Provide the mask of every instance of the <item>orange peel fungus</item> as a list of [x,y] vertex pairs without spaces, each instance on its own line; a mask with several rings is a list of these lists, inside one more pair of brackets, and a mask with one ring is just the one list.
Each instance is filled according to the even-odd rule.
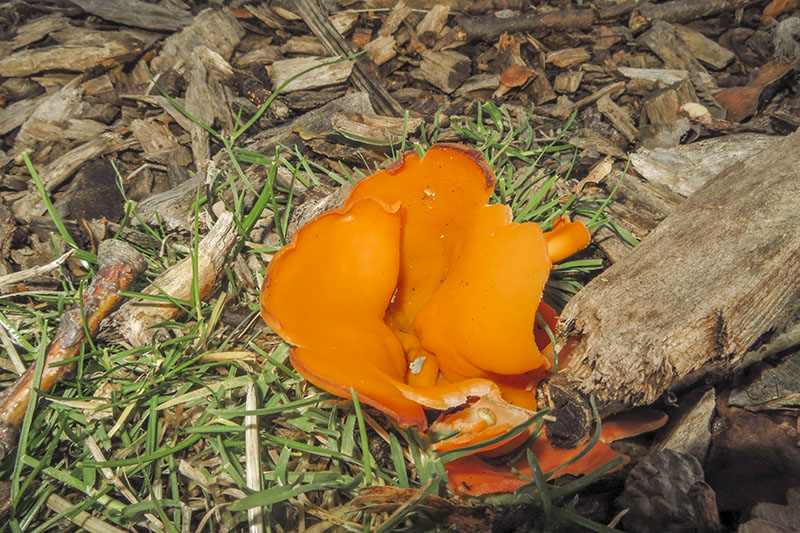
[[[553,263],[589,245],[589,234],[584,225],[561,216],[546,233],[535,223],[513,223],[510,209],[504,205],[487,205],[497,180],[478,152],[456,144],[433,145],[422,158],[409,151],[398,162],[356,183],[341,209],[327,211],[302,227],[270,261],[259,302],[265,323],[291,345],[290,359],[295,369],[312,383],[333,394],[348,398],[352,388],[364,402],[394,418],[402,426],[429,427],[424,410],[462,409],[439,418],[432,429],[459,429],[457,437],[433,445],[440,451],[468,446],[496,437],[528,419],[536,404],[533,390],[551,366],[552,345],[536,314],[553,330],[558,316],[540,300]],[[497,453],[524,442],[528,433],[484,451]],[[500,492],[511,482],[503,481],[495,486]]]

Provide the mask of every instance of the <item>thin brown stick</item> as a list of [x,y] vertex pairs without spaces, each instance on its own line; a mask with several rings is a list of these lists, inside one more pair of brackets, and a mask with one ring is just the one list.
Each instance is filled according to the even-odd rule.
[[594,24],[617,21],[626,18],[635,10],[648,20],[660,20],[676,23],[685,23],[707,16],[733,10],[754,4],[758,0],[674,0],[660,4],[644,3],[637,0],[628,0],[617,5],[599,9],[586,9],[562,10],[542,13],[536,12],[526,13],[518,17],[498,18],[493,15],[471,18],[463,15],[457,18],[458,27],[468,41],[484,40],[493,41],[506,32],[523,32],[548,29],[561,31],[579,29],[590,29]]
[[[53,341],[48,349],[38,389],[46,392],[52,389],[58,380],[68,376],[75,370],[76,364],[53,366],[77,355],[87,333],[91,336],[95,334],[101,321],[118,305],[122,298],[119,292],[128,288],[133,280],[145,270],[145,261],[141,254],[127,243],[115,240],[106,240],[100,244],[98,252],[99,269],[83,296],[83,316],[80,307],[72,308],[63,314]],[[28,406],[36,365],[32,364],[14,384],[0,393],[0,460],[16,449],[18,432]]]
[[503,33],[524,32],[547,28],[555,30],[588,29],[598,20],[597,12],[593,9],[581,9],[579,10],[565,10],[546,13],[532,13],[510,18],[498,18],[493,15],[472,18],[465,16],[461,16],[456,19],[459,28],[469,42],[481,40],[491,42],[500,37]]

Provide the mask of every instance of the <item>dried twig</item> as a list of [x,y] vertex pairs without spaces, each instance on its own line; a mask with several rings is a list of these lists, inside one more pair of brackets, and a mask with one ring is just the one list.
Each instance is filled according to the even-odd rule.
[[[121,241],[107,240],[100,244],[98,252],[99,269],[83,296],[83,317],[79,306],[64,312],[54,339],[48,350],[38,389],[45,391],[50,391],[58,380],[71,374],[75,368],[75,364],[52,366],[77,355],[87,332],[90,336],[95,334],[101,321],[117,306],[121,299],[119,292],[128,288],[133,280],[145,269],[145,261],[141,254],[131,246]],[[33,384],[35,363],[11,386],[0,394],[0,460],[16,449],[16,438],[28,405]]]
[[71,250],[47,264],[0,276],[0,287],[11,285],[22,282],[29,279],[43,275],[55,269],[62,264],[72,255],[74,250]]
[[619,4],[599,9],[586,9],[564,10],[541,13],[537,12],[527,13],[518,17],[498,18],[493,14],[481,17],[471,18],[464,16],[459,17],[456,22],[468,41],[480,40],[491,41],[496,39],[504,33],[520,31],[524,32],[547,29],[559,31],[590,28],[598,23],[619,20],[628,16],[635,10],[647,20],[663,20],[668,22],[683,23],[707,16],[733,10],[754,4],[757,0],[674,0],[661,4],[643,3],[638,0],[629,0]]
[[[232,213],[227,211],[219,217],[218,221],[198,245],[197,258],[197,281],[200,299],[206,299],[213,291],[217,280],[224,269],[226,257],[238,240],[238,235],[234,226]],[[175,319],[182,313],[181,309],[169,302],[157,302],[139,299],[134,299],[125,303],[113,317],[113,322],[116,326],[114,334],[119,334],[135,347],[150,344],[156,332],[152,329],[155,325]],[[173,300],[186,301],[190,300],[194,274],[191,256],[187,257],[162,273],[144,293],[152,295],[166,295]],[[105,338],[105,333],[101,331],[101,337]]]

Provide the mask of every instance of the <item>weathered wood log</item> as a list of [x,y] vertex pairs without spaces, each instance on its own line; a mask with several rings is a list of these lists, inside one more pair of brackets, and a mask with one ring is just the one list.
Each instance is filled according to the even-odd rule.
[[704,183],[735,163],[753,156],[765,150],[773,148],[776,144],[781,142],[781,137],[754,133],[740,133],[718,137],[710,138],[669,149],[660,149],[650,150],[643,147],[631,156],[631,162],[635,170],[649,182],[663,185],[684,196],[689,196]]
[[796,193],[800,178],[800,130],[782,139],[778,146],[735,164],[708,181],[668,216],[629,256],[609,268],[580,291],[565,308],[559,321],[557,346],[562,355],[562,370],[547,385],[596,397],[603,414],[634,406],[651,404],[667,391],[678,389],[704,377],[730,372],[798,341],[800,304],[800,196]]

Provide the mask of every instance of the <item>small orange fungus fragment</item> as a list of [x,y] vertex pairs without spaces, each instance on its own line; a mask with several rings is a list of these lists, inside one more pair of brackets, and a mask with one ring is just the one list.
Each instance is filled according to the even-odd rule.
[[[496,399],[489,397],[482,397],[467,408],[448,416],[444,420],[434,423],[431,427],[432,431],[443,430],[460,430],[458,436],[432,444],[432,448],[438,452],[457,449],[474,444],[502,435],[530,418],[530,413],[500,400],[499,395]],[[480,452],[485,452],[502,446],[507,440],[490,447],[485,448]]]
[[590,241],[590,235],[584,224],[578,221],[570,222],[568,217],[562,216],[557,219],[553,224],[553,229],[545,234],[549,256],[554,263],[570,256],[587,246]]
[[293,346],[291,360],[296,369],[314,384],[334,394],[348,397],[351,386],[363,401],[389,413],[403,423],[425,426],[425,417],[419,404],[406,399],[388,380],[404,380],[406,371],[406,359],[400,342],[383,321],[385,310],[395,288],[399,268],[401,216],[396,205],[390,208],[373,200],[363,200],[346,209],[324,213],[298,231],[291,243],[279,251],[272,260],[263,287],[260,301],[262,314],[266,323]]
[[442,373],[450,380],[463,373],[464,364],[452,365],[448,363],[462,360],[478,369],[503,375],[521,374],[546,364],[537,347],[534,336],[535,316],[551,266],[544,234],[537,224],[513,224],[510,209],[504,205],[483,206],[476,212],[473,226],[466,234],[462,243],[454,252],[451,265],[438,289],[416,318],[416,329],[425,347],[439,356]]
[[[530,446],[543,473],[549,477],[566,474],[578,475],[590,472],[621,456],[624,460],[615,469],[619,468],[628,462],[629,458],[613,450],[608,444],[619,439],[633,437],[659,428],[666,423],[666,414],[647,408],[622,413],[604,421],[602,425],[600,440],[584,455],[576,461],[562,467],[567,462],[576,457],[582,451],[582,447],[567,449],[554,448],[548,441],[544,432],[539,434]],[[510,469],[491,465],[476,455],[471,455],[446,463],[451,490],[456,494],[478,496],[494,493],[514,491],[526,484],[526,480],[513,473]],[[532,473],[526,457],[522,457],[511,466],[523,476],[531,477]]]

